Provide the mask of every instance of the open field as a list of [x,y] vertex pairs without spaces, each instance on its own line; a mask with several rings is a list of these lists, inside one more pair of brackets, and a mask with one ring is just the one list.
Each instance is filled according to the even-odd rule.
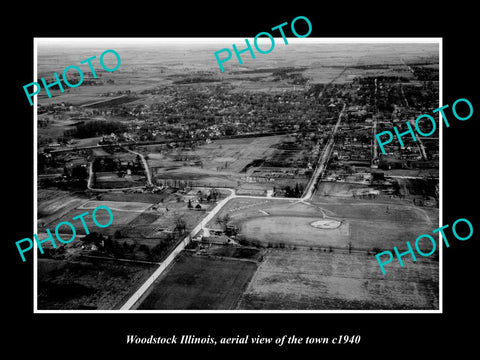
[[132,202],[108,201],[104,201],[92,200],[81,205],[78,209],[94,209],[99,206],[106,206],[113,210],[126,212],[141,213],[147,209],[152,205],[148,203]]
[[39,259],[37,264],[39,281],[38,286],[38,309],[44,310],[49,309],[59,310],[64,309],[111,309],[118,308],[155,269],[152,265],[127,264],[110,261],[97,261],[93,260],[75,261],[69,261],[45,259]]
[[[295,161],[303,157],[305,151],[301,149],[285,151],[277,147],[290,138],[286,135],[277,135],[275,136],[247,137],[224,140],[215,140],[209,144],[203,144],[193,149],[159,150],[157,146],[147,146],[140,149],[146,155],[155,180],[159,183],[168,183],[172,180],[189,181],[198,186],[211,186],[236,188],[247,194],[264,194],[265,190],[275,187],[294,186],[298,183],[304,186],[308,180],[308,176],[278,175],[292,171],[290,167],[273,167],[263,168],[263,163],[267,161]],[[260,178],[255,180],[247,177],[253,176]]]
[[374,222],[378,220],[381,221],[386,221],[412,223],[427,223],[425,224],[439,223],[434,218],[430,218],[422,207],[413,206],[409,203],[398,201],[357,200],[347,199],[343,200],[331,199],[322,199],[321,201],[317,199],[311,203],[316,206],[329,211],[342,218],[366,220]]
[[273,246],[277,244],[287,244],[290,246],[302,246],[313,247],[320,246],[325,247],[329,246],[339,248],[345,248],[348,246],[349,232],[349,223],[342,223],[337,229],[320,229],[310,225],[321,218],[317,217],[283,216],[266,216],[268,217],[250,219],[242,223],[240,232],[246,239],[256,241]]
[[[221,228],[216,219],[227,214],[231,217],[230,224],[238,226],[240,230],[239,235],[243,240],[264,246],[279,246],[294,247],[298,246],[318,248],[334,248],[359,250],[369,252],[375,249],[391,249],[394,245],[401,249],[406,249],[406,240],[414,241],[420,234],[431,234],[432,230],[438,228],[438,209],[430,209],[413,206],[409,202],[392,200],[383,202],[335,198],[316,200],[310,204],[299,202],[295,199],[284,200],[236,198],[229,201],[213,219],[206,226],[210,228]],[[317,228],[311,224],[320,220],[332,220],[340,222],[340,226],[333,228]],[[420,244],[420,249],[429,250],[431,245],[426,241]],[[438,239],[437,233],[434,238]]]
[[70,192],[61,190],[39,189],[37,197],[38,201],[37,215],[39,220],[42,220],[43,223],[47,223],[61,216],[65,213],[79,206],[87,201],[86,196],[79,194],[73,194]]
[[92,188],[99,189],[121,189],[133,187],[142,186],[146,184],[145,176],[141,175],[126,175],[123,177],[119,177],[116,173],[112,172],[95,172],[95,180]]
[[[350,240],[354,249],[373,251],[373,249],[379,249],[392,250],[395,245],[399,250],[408,250],[406,243],[408,241],[413,245],[417,237],[423,234],[428,234],[435,238],[438,246],[438,234],[432,234],[432,230],[438,228],[440,225],[431,225],[424,223],[397,222],[385,221],[364,221],[350,220]],[[428,253],[432,248],[432,244],[425,238],[422,242],[419,242],[419,248]]]
[[134,202],[155,204],[161,202],[166,201],[171,197],[169,193],[165,192],[155,193],[145,193],[125,192],[123,191],[113,192],[114,191],[102,193],[97,195],[98,199],[106,201],[111,201],[118,202],[118,201],[125,202]]
[[274,151],[274,146],[284,140],[286,136],[281,135],[275,136],[258,137],[244,138],[240,138],[224,140],[216,140],[211,143],[200,146],[192,153],[202,159],[204,169],[216,171],[217,167],[221,167],[227,165],[226,170],[235,173],[239,173],[252,161],[256,159],[268,158]]
[[[84,217],[87,228],[91,231],[100,232],[107,235],[113,235],[114,232],[122,228],[129,223],[152,205],[148,203],[120,202],[91,200],[85,202],[79,206],[64,214],[62,218],[69,220],[87,211],[90,214]],[[113,216],[113,220],[111,225],[103,229],[98,228],[95,224],[91,215],[94,209],[101,205],[107,206],[111,209]],[[110,219],[109,213],[105,209],[101,209],[96,212],[97,222],[103,225],[108,223]],[[77,220],[78,224],[76,230],[78,234],[85,234],[85,230],[80,224],[79,220]],[[56,223],[49,224],[45,224],[45,226],[51,229],[55,227]],[[69,227],[65,227],[66,230],[70,231]]]
[[223,217],[228,214],[230,216],[234,223],[251,217],[255,218],[255,217],[264,215],[264,209],[268,209],[280,207],[283,204],[290,204],[290,202],[282,200],[262,199],[236,198],[227,202],[225,205],[213,219],[209,221],[206,227],[211,228],[220,228],[216,221],[217,217]]
[[[157,153],[153,152],[148,154],[148,162],[150,167],[155,168],[169,168],[174,167],[176,168],[189,167],[182,165],[191,161],[190,159],[199,159],[202,163],[202,170],[207,174],[225,173],[226,174],[239,173],[252,161],[258,159],[266,158],[275,152],[273,146],[282,141],[285,137],[283,134],[276,136],[252,137],[223,140],[216,140],[209,144],[204,144],[195,148],[195,150],[178,150],[167,152]],[[185,158],[189,160],[178,161],[177,158]]]
[[252,262],[233,260],[221,258],[212,258],[196,256],[184,251],[178,257],[172,266],[154,283],[138,309],[155,309],[159,310],[178,309],[233,309],[254,273],[257,267],[256,263]]
[[326,196],[345,197],[352,198],[353,194],[356,189],[361,189],[366,187],[365,185],[354,183],[336,182],[332,182],[320,181],[314,195],[323,197]]
[[386,265],[386,275],[382,275],[375,257],[371,255],[355,253],[350,254],[342,253],[305,250],[289,250],[269,249],[236,309],[259,310],[267,309],[322,310],[413,309],[438,309],[438,262],[424,257],[415,263],[405,259],[405,267],[401,268],[398,263]]
[[88,198],[84,195],[60,190],[40,189],[38,190],[37,213],[37,224],[39,232],[43,229],[49,227],[53,232],[55,225],[52,229],[52,224],[56,224],[64,219],[71,219],[70,215],[75,216],[83,212],[77,209],[85,203],[88,202]]

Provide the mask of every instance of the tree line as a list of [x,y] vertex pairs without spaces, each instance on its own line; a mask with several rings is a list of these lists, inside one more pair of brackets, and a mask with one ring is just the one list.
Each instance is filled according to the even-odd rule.
[[127,127],[123,124],[121,122],[115,121],[91,120],[78,125],[73,129],[66,130],[64,133],[65,136],[70,136],[78,138],[86,138],[104,135],[113,133],[118,134],[127,131]]

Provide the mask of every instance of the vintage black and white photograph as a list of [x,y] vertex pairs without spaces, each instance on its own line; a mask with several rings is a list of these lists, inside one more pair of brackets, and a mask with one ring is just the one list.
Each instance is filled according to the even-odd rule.
[[[442,304],[440,290],[442,278],[441,237],[432,231],[440,227],[441,189],[440,165],[442,124],[434,110],[441,106],[442,38],[325,38],[288,36],[288,44],[278,34],[271,38],[224,38],[35,38],[36,85],[26,87],[25,107],[32,101],[36,119],[35,229],[39,240],[52,238],[33,247],[35,275],[34,311],[199,312],[339,312],[346,311],[439,312]],[[425,120],[415,123],[420,114],[430,114],[438,123]],[[426,238],[415,240],[424,233],[434,238],[438,248]],[[459,115],[468,112],[468,107],[458,104]]]

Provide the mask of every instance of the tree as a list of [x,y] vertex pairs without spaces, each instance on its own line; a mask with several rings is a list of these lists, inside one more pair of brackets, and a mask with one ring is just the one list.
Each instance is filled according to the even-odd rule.
[[301,195],[300,194],[299,184],[297,182],[295,185],[294,195],[297,196]]
[[185,231],[186,227],[186,223],[183,217],[184,216],[176,216],[174,221],[175,225],[175,229],[178,233],[180,236]]
[[238,227],[236,226],[227,226],[225,230],[225,234],[228,236],[233,236],[236,240],[237,235],[239,231]]
[[284,189],[285,193],[286,198],[287,197],[291,197],[292,195],[292,191],[290,187],[290,186],[287,185],[287,187],[286,185]]
[[141,244],[138,249],[140,251],[144,252],[147,257],[150,257],[151,256],[150,252],[150,248],[144,244]]
[[76,165],[72,170],[71,175],[73,178],[82,179],[87,179],[88,177],[88,172],[86,167],[80,165]]
[[216,201],[219,195],[219,193],[217,189],[213,188],[210,189],[210,194],[213,201]]
[[231,216],[227,213],[226,215],[225,213],[223,220],[225,224],[226,224],[231,221]]
[[216,221],[217,224],[221,226],[223,226],[223,218],[221,216],[217,216]]
[[216,219],[217,224],[219,224],[223,229],[225,231],[228,225],[228,224],[231,220],[231,216],[228,213],[223,216],[224,217],[218,216]]
[[82,241],[86,243],[93,243],[98,244],[103,238],[104,237],[100,234],[96,232],[91,232],[83,238]]
[[167,248],[168,248],[168,243],[164,241],[161,241],[161,242],[153,247],[151,251],[152,259],[156,261],[159,261]]
[[141,169],[142,165],[142,162],[140,157],[137,153],[135,160],[136,165],[135,163],[136,170],[137,169]]

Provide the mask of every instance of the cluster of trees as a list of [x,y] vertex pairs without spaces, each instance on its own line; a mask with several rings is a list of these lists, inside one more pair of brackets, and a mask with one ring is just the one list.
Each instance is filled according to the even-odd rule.
[[78,138],[85,138],[99,136],[113,133],[118,134],[126,131],[127,127],[123,124],[117,121],[91,120],[78,125],[77,125],[75,129],[65,131],[65,136],[72,136]]
[[230,221],[231,221],[231,217],[228,213],[223,216],[223,217],[219,215],[216,219],[216,223],[222,227],[224,231],[227,227],[228,226]]
[[220,198],[221,194],[218,189],[214,188],[211,188],[209,191],[208,195],[204,194],[200,189],[197,193],[197,196],[200,202],[201,201],[214,202],[218,199]]
[[103,157],[95,158],[93,162],[92,168],[94,172],[117,172],[120,177],[124,177],[126,170],[130,170],[134,174],[138,173],[142,174],[144,170],[142,162],[139,156],[137,154],[135,161],[128,161],[127,165],[122,165],[120,159],[112,157]]
[[438,81],[439,77],[439,70],[435,68],[412,66],[412,71],[413,69],[414,74],[419,80],[424,81]]
[[230,223],[231,221],[231,217],[228,213],[223,216],[217,216],[216,221],[222,228],[226,236],[232,236],[236,237],[239,231],[238,227]]
[[151,248],[143,244],[139,246],[139,250],[144,252],[149,260],[154,261],[159,261],[162,259],[172,246],[174,246],[181,237],[185,235],[186,231],[186,224],[185,219],[181,216],[176,216],[174,220],[175,225],[174,232],[166,234],[165,238],[161,239],[160,242]]
[[410,104],[415,104],[415,107],[419,109],[423,108],[426,109],[433,109],[438,107],[438,86],[431,81],[427,81],[422,88],[417,87],[413,86],[404,87],[404,93]]
[[272,72],[272,75],[276,78],[273,80],[278,81],[287,79],[292,81],[291,82],[291,83],[297,85],[303,85],[307,83],[308,79],[304,77],[303,76],[301,72],[299,72],[306,68],[299,69],[293,68],[283,68]]
[[293,188],[289,186],[288,185],[284,187],[285,197],[299,197],[303,194],[304,188],[302,184],[299,184],[297,182]]
[[143,252],[146,258],[150,261],[160,261],[170,249],[186,232],[186,223],[182,216],[177,216],[175,219],[175,228],[173,233],[167,233],[164,238],[160,239],[158,243],[153,248],[141,243],[138,247],[135,242],[129,242],[126,240],[121,244],[119,239],[123,238],[124,235],[121,230],[116,230],[113,236],[114,240],[109,236],[105,236],[96,232],[92,232],[83,238],[84,243],[94,243],[98,248],[99,255],[113,256],[115,258],[136,258],[134,251]]
[[71,190],[76,189],[83,190],[87,188],[87,180],[78,178],[68,178],[58,177],[53,179],[49,178],[39,180],[39,187],[44,188],[55,187],[61,189],[66,189]]
[[184,84],[197,83],[202,82],[200,83],[209,82],[215,82],[219,81],[219,80],[215,78],[211,78],[198,76],[193,76],[191,77],[186,77],[182,79],[176,80],[173,81],[173,84]]
[[76,166],[70,167],[64,166],[64,174],[67,178],[84,180],[88,178],[88,171],[86,166],[78,165],[74,165]]

